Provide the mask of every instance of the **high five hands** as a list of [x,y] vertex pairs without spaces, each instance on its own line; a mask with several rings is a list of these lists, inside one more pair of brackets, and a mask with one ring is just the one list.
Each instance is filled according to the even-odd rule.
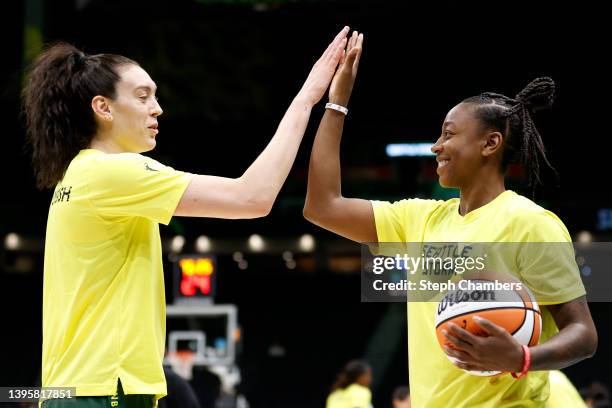
[[305,102],[309,106],[313,106],[320,101],[328,87],[333,77],[337,67],[341,60],[347,43],[346,37],[349,31],[349,27],[345,26],[336,36],[321,56],[314,65],[309,74],[301,89],[295,99]]
[[329,102],[337,104],[346,107],[350,98],[357,73],[363,44],[364,35],[354,30],[346,45],[346,49],[343,52],[337,69],[332,81],[329,92]]
[[363,41],[363,35],[354,30],[348,41],[349,26],[345,26],[336,36],[314,65],[302,87],[295,99],[305,102],[309,106],[313,106],[320,101],[331,82],[329,89],[329,98],[331,102],[346,106],[350,97],[357,72]]

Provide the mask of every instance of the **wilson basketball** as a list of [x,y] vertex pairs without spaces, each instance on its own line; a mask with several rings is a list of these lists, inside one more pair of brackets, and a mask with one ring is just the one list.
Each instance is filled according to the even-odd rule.
[[[438,304],[435,320],[436,334],[439,344],[453,347],[442,333],[443,328],[449,331],[448,323],[452,322],[472,333],[481,336],[487,335],[473,320],[473,316],[478,316],[506,329],[518,341],[524,345],[532,346],[538,343],[541,332],[541,315],[539,307],[533,295],[525,285],[515,282],[486,279],[463,280],[456,284],[456,289],[448,291]],[[493,376],[502,373],[498,371],[471,371],[463,370],[473,375],[482,376]],[[450,360],[454,362],[454,358],[447,355]]]

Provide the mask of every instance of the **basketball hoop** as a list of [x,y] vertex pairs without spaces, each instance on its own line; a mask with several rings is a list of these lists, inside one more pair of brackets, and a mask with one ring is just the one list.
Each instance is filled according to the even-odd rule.
[[[174,331],[169,333],[168,348],[164,362],[170,365],[173,371],[186,380],[191,380],[193,376],[193,365],[204,365],[206,361],[204,353],[206,342],[206,337],[204,333],[200,331]],[[179,342],[190,342],[189,348],[183,347],[179,347]]]
[[169,351],[167,355],[167,361],[170,365],[173,371],[186,380],[190,381],[193,377],[193,365],[194,367],[196,353],[192,351],[188,350],[180,350],[176,351]]

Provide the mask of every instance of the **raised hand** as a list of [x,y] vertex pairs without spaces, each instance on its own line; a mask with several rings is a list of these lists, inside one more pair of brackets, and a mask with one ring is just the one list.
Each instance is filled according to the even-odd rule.
[[340,63],[332,81],[329,94],[329,101],[343,106],[347,106],[353,87],[357,73],[361,54],[364,36],[354,30],[347,44],[346,49],[343,53]]
[[314,65],[301,89],[296,97],[297,100],[302,100],[309,105],[312,106],[319,102],[325,93],[330,83],[338,65],[343,55],[344,49],[347,43],[346,37],[349,31],[349,27],[345,26],[336,36],[319,59]]

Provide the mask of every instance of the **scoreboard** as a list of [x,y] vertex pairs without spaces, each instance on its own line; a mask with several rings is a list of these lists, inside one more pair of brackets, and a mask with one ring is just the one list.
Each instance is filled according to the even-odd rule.
[[201,301],[205,303],[211,302],[214,300],[216,285],[216,277],[217,271],[216,260],[214,256],[185,255],[179,257],[174,264],[173,278],[174,296],[174,303],[179,303],[196,301]]

